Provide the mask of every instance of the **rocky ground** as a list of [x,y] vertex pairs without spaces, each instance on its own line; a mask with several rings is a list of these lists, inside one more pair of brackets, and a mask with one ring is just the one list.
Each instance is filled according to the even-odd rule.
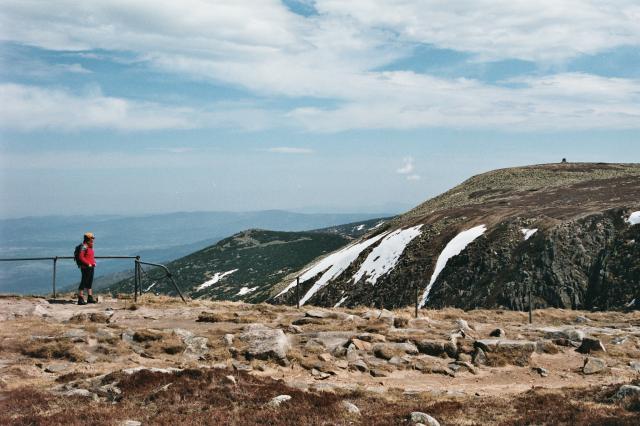
[[131,424],[319,424],[638,424],[640,406],[640,312],[586,312],[552,309],[536,311],[531,325],[525,313],[495,310],[421,310],[417,319],[411,310],[339,309],[302,308],[225,302],[191,301],[186,307],[179,299],[146,296],[136,304],[127,299],[104,299],[97,305],[80,306],[70,303],[50,303],[45,298],[0,298],[0,424]]

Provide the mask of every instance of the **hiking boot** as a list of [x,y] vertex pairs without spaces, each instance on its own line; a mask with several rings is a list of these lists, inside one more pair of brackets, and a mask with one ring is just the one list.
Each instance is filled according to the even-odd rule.
[[80,305],[85,305],[88,303],[83,299],[85,298],[79,297],[78,296],[78,300],[77,304]]
[[88,303],[98,303],[97,299],[94,299],[92,295],[88,295],[87,302]]

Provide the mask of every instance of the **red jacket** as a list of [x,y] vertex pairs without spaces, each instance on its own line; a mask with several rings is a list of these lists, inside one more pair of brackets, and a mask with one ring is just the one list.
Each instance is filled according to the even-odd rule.
[[88,246],[87,244],[83,244],[80,250],[79,257],[80,262],[85,266],[95,266],[96,264],[94,256],[94,252],[93,248]]

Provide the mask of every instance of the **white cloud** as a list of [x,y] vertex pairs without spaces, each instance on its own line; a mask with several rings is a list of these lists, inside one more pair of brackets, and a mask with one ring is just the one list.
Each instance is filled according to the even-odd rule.
[[395,171],[399,174],[409,174],[413,172],[414,170],[414,159],[411,157],[405,157],[403,160],[403,165],[398,169]]
[[128,131],[137,131],[175,129],[186,129],[200,127],[230,127],[247,130],[254,130],[262,128],[277,119],[267,115],[267,112],[242,105],[217,105],[210,111],[195,110],[191,108],[168,106],[155,103],[134,101],[123,98],[104,96],[97,90],[81,94],[75,94],[62,89],[38,87],[8,83],[0,85],[0,128],[21,131],[29,131],[42,129],[72,131],[88,129],[110,129]]
[[412,181],[416,181],[421,179],[420,175],[414,174],[407,176],[407,180]]
[[[42,2],[19,0],[6,0],[0,12],[0,39],[57,50],[104,50],[126,52],[158,69],[240,87],[261,95],[300,98],[313,97],[333,100],[332,107],[304,106],[292,110],[283,118],[279,112],[256,107],[219,108],[215,105],[203,111],[109,97],[71,95],[63,90],[33,89],[30,95],[16,95],[21,105],[6,107],[9,117],[2,117],[6,125],[27,130],[35,128],[68,129],[103,127],[133,130],[225,126],[254,130],[272,126],[297,125],[310,131],[331,132],[353,129],[445,127],[454,128],[495,128],[513,130],[619,128],[640,128],[640,81],[570,73],[531,77],[510,82],[509,86],[488,84],[473,80],[439,78],[407,71],[377,71],[382,67],[410,54],[417,43],[472,53],[475,60],[526,59],[545,65],[622,46],[640,46],[640,4],[632,0],[597,1],[593,0],[540,1],[510,0],[401,0],[393,2],[378,0],[318,0],[313,4],[320,14],[308,18],[292,13],[278,0],[186,0],[180,3],[169,1],[121,0],[106,2],[97,0]],[[28,112],[35,106],[33,120]]]
[[311,154],[315,152],[312,149],[295,147],[272,147],[266,150],[269,152],[275,153],[292,154]]

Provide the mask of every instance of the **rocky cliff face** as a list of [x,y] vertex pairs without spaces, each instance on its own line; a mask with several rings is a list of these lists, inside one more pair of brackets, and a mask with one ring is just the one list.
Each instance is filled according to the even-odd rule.
[[498,170],[474,177],[448,192],[426,202],[406,214],[366,235],[354,243],[288,276],[271,296],[278,303],[296,303],[293,280],[300,275],[303,303],[330,306],[378,305],[396,307],[417,303],[426,307],[494,308],[525,309],[528,305],[527,297],[530,286],[534,306],[582,309],[640,309],[640,226],[631,216],[640,209],[640,165],[604,164],[557,164]]

